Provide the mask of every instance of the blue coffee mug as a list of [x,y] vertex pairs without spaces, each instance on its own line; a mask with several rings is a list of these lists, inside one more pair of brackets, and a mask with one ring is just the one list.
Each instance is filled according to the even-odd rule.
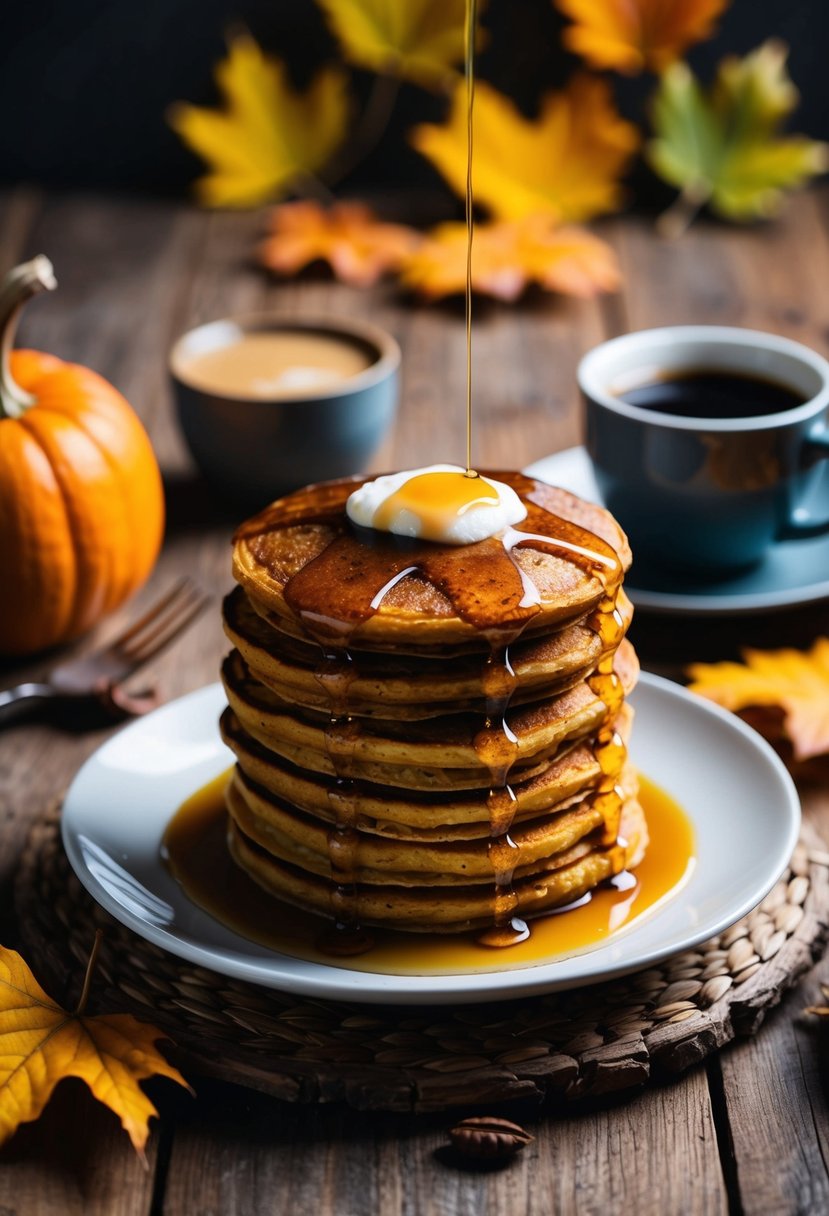
[[[829,362],[802,344],[774,335],[746,329],[711,326],[675,326],[631,333],[599,345],[581,360],[577,374],[586,409],[586,445],[605,504],[628,533],[636,559],[654,567],[673,567],[718,575],[757,564],[776,541],[812,537],[829,531],[829,518],[814,518],[805,506],[829,458]],[[720,372],[766,378],[791,388],[804,403],[782,412],[745,417],[695,418],[632,405],[620,398],[626,386],[695,371]]]

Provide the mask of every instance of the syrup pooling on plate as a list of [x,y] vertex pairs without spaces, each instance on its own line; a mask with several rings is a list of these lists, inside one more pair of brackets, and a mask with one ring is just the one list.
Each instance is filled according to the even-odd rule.
[[[652,836],[647,854],[633,874],[624,872],[584,897],[533,920],[530,937],[495,955],[479,943],[475,934],[403,933],[388,929],[373,929],[374,948],[339,965],[354,971],[408,975],[449,974],[525,967],[588,951],[604,944],[613,935],[675,895],[694,870],[696,849],[691,821],[674,800],[645,777],[641,777],[641,797]],[[320,947],[322,918],[283,902],[266,892],[234,861],[226,844],[228,821],[223,794],[230,773],[226,773],[189,797],[168,823],[162,851],[169,869],[194,903],[244,937],[295,958],[331,964],[330,951]]]
[[519,565],[515,553],[529,547],[571,563],[600,583],[602,595],[589,623],[601,638],[603,652],[590,686],[606,707],[608,723],[599,740],[603,778],[597,793],[608,825],[608,842],[613,843],[620,802],[617,780],[625,754],[611,724],[623,692],[612,667],[614,649],[625,627],[615,605],[623,567],[611,546],[588,530],[547,510],[533,499],[537,483],[519,474],[498,474],[519,493],[527,513],[523,526],[507,528],[502,535],[464,546],[446,546],[354,527],[343,511],[352,484],[320,487],[274,505],[244,529],[254,545],[268,531],[312,521],[325,526],[326,544],[284,585],[284,598],[306,632],[321,646],[317,679],[329,702],[330,719],[325,743],[338,779],[329,799],[335,824],[329,836],[332,875],[337,886],[332,911],[340,940],[352,939],[359,923],[359,838],[354,828],[361,786],[351,775],[351,763],[360,746],[361,720],[350,711],[348,691],[360,661],[359,628],[382,608],[386,595],[404,578],[430,582],[445,596],[455,613],[476,629],[484,647],[484,725],[475,740],[476,750],[491,778],[487,804],[490,822],[494,892],[492,944],[511,944],[527,932],[523,922],[513,925],[512,871],[520,864],[520,853],[509,834],[515,802],[508,778],[521,747],[509,725],[509,705],[516,683],[509,650],[541,611],[542,593],[532,580],[532,564]]

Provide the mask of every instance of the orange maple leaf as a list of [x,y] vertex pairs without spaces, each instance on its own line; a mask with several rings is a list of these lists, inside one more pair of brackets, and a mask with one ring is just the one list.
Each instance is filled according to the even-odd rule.
[[[583,229],[574,226],[558,227],[545,215],[535,215],[516,221],[498,221],[476,225],[472,257],[472,283],[474,291],[507,301],[515,300],[531,281],[548,290],[584,296],[618,287],[619,275],[615,255],[606,243]],[[465,290],[467,242],[466,226],[462,223],[444,223],[433,229],[420,246],[406,258],[400,275],[402,284],[433,300]]]
[[[141,1156],[149,1134],[148,1118],[158,1113],[137,1082],[159,1073],[188,1088],[182,1075],[162,1057],[154,1044],[164,1036],[159,1030],[126,1014],[88,1016],[83,1013],[84,997],[77,1012],[66,1012],[43,991],[20,954],[0,946],[0,1144],[10,1137],[21,1123],[39,1118],[57,1083],[65,1077],[77,1077],[86,1082],[95,1097],[113,1110]],[[86,980],[94,962],[94,950]]]
[[714,32],[714,24],[728,4],[728,0],[552,0],[562,13],[575,23],[564,30],[563,39],[565,46],[599,69],[615,69],[628,74],[636,74],[647,68],[659,72],[681,56],[690,45],[707,38]]
[[381,222],[369,207],[357,202],[338,202],[326,208],[313,201],[300,201],[281,205],[273,210],[270,223],[270,236],[259,246],[259,258],[265,266],[287,276],[318,260],[326,261],[340,281],[362,287],[373,285],[384,273],[397,269],[421,238],[415,230],[402,225]]
[[688,670],[692,690],[735,712],[761,707],[776,707],[783,712],[783,729],[792,746],[795,760],[802,761],[829,753],[829,638],[819,638],[808,652],[787,648],[774,651],[747,650],[743,652],[744,663],[727,662],[692,665]]
[[[619,180],[640,140],[636,127],[619,117],[606,81],[582,74],[573,78],[563,92],[547,94],[534,121],[524,117],[509,99],[484,82],[476,86],[473,171],[475,200],[498,218],[513,219],[544,212],[562,221],[580,221],[617,207],[621,200]],[[418,151],[429,159],[461,197],[465,195],[467,154],[466,89],[462,82],[453,94],[449,118],[445,125],[422,124],[411,131],[411,141]]]

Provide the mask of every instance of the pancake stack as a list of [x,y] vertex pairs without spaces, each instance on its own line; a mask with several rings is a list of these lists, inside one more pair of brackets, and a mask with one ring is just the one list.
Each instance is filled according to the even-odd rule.
[[624,636],[632,613],[620,585],[631,558],[625,537],[607,511],[517,473],[494,473],[516,490],[529,510],[526,520],[497,537],[462,547],[406,539],[352,525],[345,514],[345,501],[360,482],[350,479],[308,488],[278,501],[241,527],[234,538],[233,569],[238,585],[223,604],[224,627],[234,647],[221,672],[229,701],[220,726],[238,761],[228,789],[229,846],[237,863],[278,898],[328,918],[345,953],[363,925],[439,933],[479,929],[486,944],[506,945],[527,935],[526,919],[572,903],[641,859],[648,835],[625,747],[632,714],[623,699],[637,680],[637,658]]

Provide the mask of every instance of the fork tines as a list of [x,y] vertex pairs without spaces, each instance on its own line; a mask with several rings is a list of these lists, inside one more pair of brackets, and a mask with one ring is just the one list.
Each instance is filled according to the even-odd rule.
[[153,657],[177,637],[207,605],[210,597],[187,578],[182,578],[135,623],[113,642],[112,647],[133,665],[143,664]]

